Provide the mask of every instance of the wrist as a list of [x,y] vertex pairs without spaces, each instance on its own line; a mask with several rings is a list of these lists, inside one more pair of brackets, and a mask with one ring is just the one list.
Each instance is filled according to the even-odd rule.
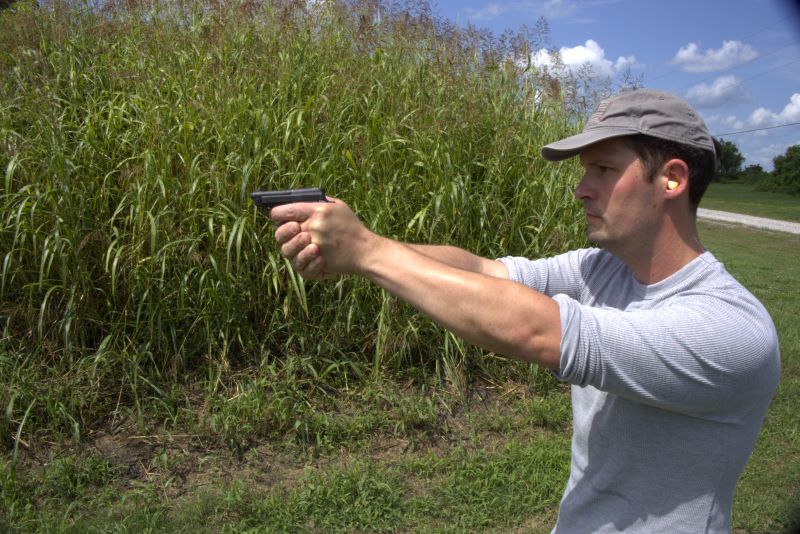
[[360,241],[359,253],[356,260],[356,274],[363,276],[374,281],[380,274],[385,265],[386,261],[391,261],[392,251],[392,247],[401,245],[399,243],[390,239],[366,230],[364,237]]

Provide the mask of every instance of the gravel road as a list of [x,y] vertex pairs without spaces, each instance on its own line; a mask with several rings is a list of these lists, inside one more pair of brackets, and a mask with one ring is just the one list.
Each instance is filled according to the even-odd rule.
[[757,228],[794,234],[800,234],[800,223],[776,220],[765,218],[721,211],[699,208],[697,213],[698,219],[727,223],[740,224]]

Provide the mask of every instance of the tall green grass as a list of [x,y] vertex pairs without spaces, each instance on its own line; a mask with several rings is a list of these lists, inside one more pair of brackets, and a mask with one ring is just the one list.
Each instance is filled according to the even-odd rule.
[[574,163],[545,166],[537,153],[542,144],[571,132],[574,122],[555,85],[514,59],[530,53],[530,42],[517,41],[515,50],[441,23],[426,9],[391,8],[374,3],[352,4],[276,2],[110,2],[101,10],[74,3],[50,3],[39,9],[23,2],[0,15],[0,288],[0,408],[5,409],[4,429],[17,437],[4,442],[16,448],[27,433],[46,428],[78,436],[127,407],[140,415],[147,405],[175,418],[188,393],[181,385],[199,380],[210,393],[227,386],[238,371],[295,359],[304,363],[301,374],[332,389],[351,379],[414,368],[460,385],[466,368],[492,361],[364,281],[348,278],[326,283],[304,283],[283,262],[272,237],[273,228],[248,200],[250,191],[316,185],[347,201],[373,230],[402,240],[455,244],[488,256],[511,254],[538,256],[571,247],[583,239],[570,182]]

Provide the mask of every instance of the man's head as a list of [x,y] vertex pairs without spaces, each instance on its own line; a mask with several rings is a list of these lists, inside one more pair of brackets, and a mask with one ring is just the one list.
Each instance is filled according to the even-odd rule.
[[692,206],[696,208],[713,177],[717,155],[719,151],[717,142],[713,139],[701,118],[687,103],[671,94],[645,89],[640,89],[621,93],[602,101],[587,122],[582,133],[547,145],[541,151],[543,157],[553,162],[576,156],[589,146],[608,139],[621,138],[639,156],[648,179],[652,181],[665,163],[673,158],[683,160],[689,168],[689,199]]

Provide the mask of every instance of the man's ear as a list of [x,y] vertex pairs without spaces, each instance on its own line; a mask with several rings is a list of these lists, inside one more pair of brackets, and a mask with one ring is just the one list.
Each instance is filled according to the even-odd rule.
[[683,160],[675,158],[667,161],[664,165],[661,177],[665,193],[671,198],[675,198],[681,195],[684,191],[688,190],[689,175],[688,166]]

